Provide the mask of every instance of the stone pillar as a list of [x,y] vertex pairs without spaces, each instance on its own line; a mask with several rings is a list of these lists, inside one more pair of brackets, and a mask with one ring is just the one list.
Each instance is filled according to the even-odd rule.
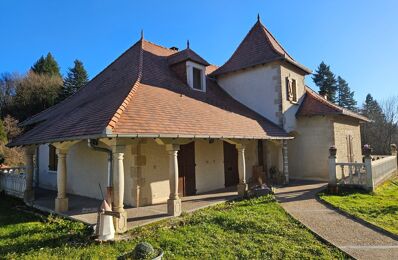
[[168,153],[169,157],[169,178],[170,190],[170,194],[169,198],[167,202],[167,210],[169,215],[173,216],[177,216],[181,215],[181,200],[178,195],[178,180],[179,176],[178,169],[178,157],[179,145],[173,144],[166,144],[166,149]]
[[26,187],[24,193],[24,199],[25,203],[30,203],[34,201],[33,177],[34,165],[34,157],[36,149],[32,146],[30,146],[25,148],[25,165],[26,183]]
[[65,149],[56,148],[56,152],[58,160],[57,169],[57,187],[58,191],[57,196],[55,200],[55,211],[58,212],[64,212],[68,210],[68,199],[66,195],[67,179],[67,171],[66,162],[67,150]]
[[285,184],[288,184],[289,182],[288,162],[288,145],[287,140],[283,140],[282,143],[282,149],[283,167],[283,174],[285,178]]
[[398,161],[397,150],[397,146],[396,144],[392,144],[390,145],[391,149],[391,155],[396,157],[397,161],[397,167],[398,165]]
[[367,189],[370,191],[373,191],[374,189],[374,181],[372,171],[372,164],[371,166],[372,161],[371,154],[372,150],[370,146],[368,145],[364,145],[363,150],[364,157],[364,161],[366,172],[367,185]]
[[392,144],[390,145],[391,151],[391,155],[393,156],[397,156],[397,148],[396,144]]
[[332,193],[336,193],[337,191],[337,187],[336,168],[336,158],[337,150],[334,145],[329,148],[329,178],[328,187],[330,192]]
[[248,186],[246,180],[246,173],[245,154],[245,146],[242,144],[236,144],[236,148],[238,152],[238,166],[239,180],[239,184],[237,185],[238,193],[239,196],[246,196],[247,194]]
[[113,204],[112,210],[116,212],[120,213],[120,218],[114,218],[114,222],[115,228],[116,233],[123,233],[127,231],[127,213],[124,209],[124,204],[123,206],[124,198],[124,159],[125,145],[112,145],[113,169]]

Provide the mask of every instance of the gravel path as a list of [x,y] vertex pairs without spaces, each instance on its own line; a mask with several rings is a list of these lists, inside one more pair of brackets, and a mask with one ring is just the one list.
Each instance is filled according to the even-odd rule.
[[316,198],[316,193],[325,188],[326,183],[302,182],[294,182],[287,186],[276,190],[276,197],[286,211],[292,216],[321,237],[357,259],[398,259],[398,241],[392,238],[362,224],[348,217],[343,215],[319,202]]

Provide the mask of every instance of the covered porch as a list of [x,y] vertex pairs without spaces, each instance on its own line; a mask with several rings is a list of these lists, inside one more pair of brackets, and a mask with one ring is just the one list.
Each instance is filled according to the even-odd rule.
[[[35,191],[35,200],[32,205],[36,208],[42,211],[56,214],[92,225],[97,224],[97,215],[98,209],[102,202],[100,200],[72,194],[68,194],[69,202],[69,206],[68,210],[61,213],[55,211],[55,199],[57,196],[57,192],[38,188]],[[161,203],[140,207],[125,206],[124,209],[127,215],[127,229],[129,229],[172,217],[168,214],[167,207],[167,203]],[[238,198],[236,191],[233,187],[192,196],[186,196],[181,198],[181,206],[182,212],[191,212],[213,205]]]
[[[92,224],[97,220],[97,211],[101,198],[106,198],[112,206],[112,211],[118,212],[121,217],[115,220],[116,231],[123,234],[128,228],[141,225],[171,216],[178,216],[184,211],[191,211],[246,194],[250,187],[262,181],[269,182],[269,171],[277,169],[285,184],[289,181],[287,139],[258,140],[254,139],[200,138],[148,138],[102,138],[91,144],[87,140],[56,142],[51,144],[55,149],[57,157],[57,167],[55,172],[46,171],[45,153],[38,153],[35,146],[26,146],[26,189],[24,197],[26,201],[39,208],[77,219]],[[52,187],[44,186],[45,182],[51,183],[53,177]],[[34,186],[38,187],[35,195]],[[51,191],[43,192],[43,188]]]

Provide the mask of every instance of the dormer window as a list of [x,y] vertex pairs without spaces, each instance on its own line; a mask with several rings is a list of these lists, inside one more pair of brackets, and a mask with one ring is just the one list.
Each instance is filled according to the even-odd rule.
[[202,70],[201,70],[197,68],[193,68],[193,88],[197,90],[201,90],[203,89],[202,86]]
[[188,84],[192,89],[200,91],[206,91],[206,83],[205,70],[205,66],[191,61],[187,61],[186,63],[187,73],[187,80]]

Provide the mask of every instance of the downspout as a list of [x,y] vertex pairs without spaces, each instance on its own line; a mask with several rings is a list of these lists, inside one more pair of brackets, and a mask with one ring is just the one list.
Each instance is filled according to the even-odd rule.
[[109,205],[113,204],[112,203],[112,193],[113,187],[112,189],[113,184],[112,183],[113,179],[112,172],[112,150],[98,146],[98,140],[96,139],[88,139],[88,147],[94,150],[99,152],[103,152],[108,154],[107,165],[107,171],[108,169],[107,176],[107,194],[106,199]]

